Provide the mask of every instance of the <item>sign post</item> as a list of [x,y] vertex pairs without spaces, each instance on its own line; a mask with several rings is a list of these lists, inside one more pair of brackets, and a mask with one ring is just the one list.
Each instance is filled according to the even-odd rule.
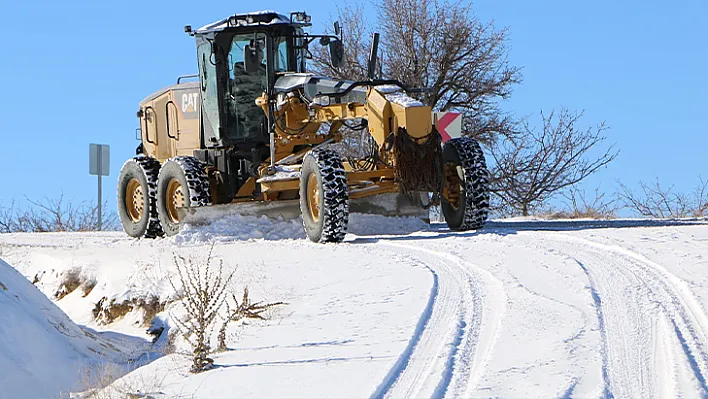
[[109,145],[95,144],[91,143],[89,150],[89,171],[90,175],[98,175],[98,201],[97,205],[98,231],[102,230],[102,176],[109,176],[110,168],[110,150]]

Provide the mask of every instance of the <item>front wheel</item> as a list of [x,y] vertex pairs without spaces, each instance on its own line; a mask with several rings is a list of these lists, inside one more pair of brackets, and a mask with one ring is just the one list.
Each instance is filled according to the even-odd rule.
[[339,155],[334,150],[321,148],[310,151],[304,157],[301,171],[300,184],[300,205],[304,228],[309,239],[314,242],[341,242],[346,235],[349,213],[349,196],[346,173]]
[[204,166],[197,158],[186,156],[177,156],[166,161],[160,170],[159,176],[157,180],[157,209],[161,225],[168,236],[176,235],[180,229],[179,209],[211,205],[210,184]]
[[486,161],[480,146],[477,141],[468,137],[461,137],[446,141],[443,150],[443,183],[441,199],[442,212],[450,229],[463,231],[482,228],[487,220],[489,211],[489,173],[486,165]]

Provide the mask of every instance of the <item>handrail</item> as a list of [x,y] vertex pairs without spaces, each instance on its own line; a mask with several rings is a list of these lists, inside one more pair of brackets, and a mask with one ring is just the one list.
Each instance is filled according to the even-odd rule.
[[156,145],[156,141],[153,141],[149,139],[149,131],[148,127],[149,127],[147,114],[149,110],[150,111],[155,115],[155,135],[157,139],[157,129],[158,131],[156,116],[157,118],[157,114],[152,106],[149,106],[145,107],[144,115],[145,123],[145,133],[146,141],[151,144]]
[[197,74],[191,74],[187,75],[183,75],[179,76],[177,80],[177,84],[180,84],[181,80],[184,79],[193,78],[197,78],[200,76]]
[[358,81],[353,83],[349,86],[342,92],[322,93],[316,94],[319,96],[327,96],[336,98],[340,98],[345,96],[355,89],[356,87],[365,86],[395,85],[407,92],[412,90],[399,81],[394,79],[388,80],[372,80]]
[[[166,115],[166,124],[167,136],[170,138],[178,141],[179,139],[179,126],[178,109],[175,103],[171,100],[166,103],[165,107]],[[172,105],[176,111],[176,116],[177,136],[172,136],[170,133],[170,118],[169,107],[170,103]]]

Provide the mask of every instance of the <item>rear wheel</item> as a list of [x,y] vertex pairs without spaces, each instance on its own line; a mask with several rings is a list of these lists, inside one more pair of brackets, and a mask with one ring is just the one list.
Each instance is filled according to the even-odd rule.
[[157,210],[160,222],[167,236],[178,234],[180,227],[179,209],[211,205],[210,187],[207,175],[203,165],[197,158],[186,156],[179,156],[167,160],[161,168],[157,182]]
[[464,230],[479,229],[483,227],[488,217],[489,207],[489,174],[483,153],[477,141],[468,137],[462,137],[450,140],[445,143],[443,150],[443,183],[441,199],[442,212],[449,227],[454,230]]
[[153,158],[141,156],[129,160],[123,165],[118,179],[117,200],[119,217],[124,231],[131,237],[141,237],[152,238],[163,235],[163,231],[161,227],[157,212],[155,193],[158,173],[160,169],[160,162]]
[[300,205],[304,227],[308,238],[314,242],[341,242],[345,237],[348,223],[349,211],[349,196],[346,175],[340,156],[334,151],[330,149],[315,149],[306,154],[303,160],[300,181]]

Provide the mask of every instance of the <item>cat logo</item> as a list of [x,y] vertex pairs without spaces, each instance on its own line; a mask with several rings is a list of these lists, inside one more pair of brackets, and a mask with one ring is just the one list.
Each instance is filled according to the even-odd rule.
[[182,95],[182,113],[191,113],[197,111],[198,99],[199,94],[196,92],[191,93],[186,93]]

